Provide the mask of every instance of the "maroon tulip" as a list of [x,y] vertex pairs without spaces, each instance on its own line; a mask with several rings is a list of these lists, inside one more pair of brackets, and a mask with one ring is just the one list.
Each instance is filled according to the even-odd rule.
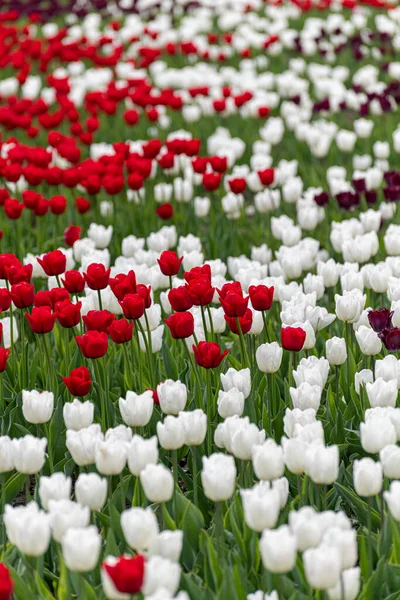
[[372,328],[375,332],[379,333],[386,329],[390,329],[392,324],[392,320],[393,312],[386,308],[382,308],[377,310],[370,310],[368,313],[368,321]]

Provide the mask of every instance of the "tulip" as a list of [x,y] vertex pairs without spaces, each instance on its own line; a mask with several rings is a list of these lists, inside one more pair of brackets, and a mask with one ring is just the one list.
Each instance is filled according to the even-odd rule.
[[192,314],[188,312],[180,312],[170,315],[169,319],[163,319],[169,328],[171,335],[174,339],[184,339],[189,337],[193,335],[194,329],[194,319]]
[[307,444],[301,440],[294,438],[292,439],[282,438],[282,444],[284,455],[284,461],[287,468],[293,473],[300,475],[305,471],[306,465],[306,454]]
[[89,524],[90,516],[90,511],[88,507],[79,504],[68,499],[54,500],[50,499],[48,505],[50,524],[53,537],[56,541],[61,542],[67,530],[71,528],[76,528],[85,527]]
[[193,344],[194,357],[197,364],[202,367],[207,369],[212,368],[217,368],[221,363],[224,358],[229,352],[229,350],[225,350],[222,354],[221,352],[219,344],[212,342],[200,341],[197,347]]
[[142,296],[138,293],[129,293],[124,296],[122,301],[120,301],[124,316],[128,319],[138,319],[144,315],[145,307],[145,301]]
[[101,573],[103,588],[106,597],[112,600],[128,600],[131,596],[140,592],[143,584],[145,564],[145,560],[143,556],[139,554],[133,557],[124,556],[117,558],[108,556],[102,564]]
[[96,567],[99,559],[101,548],[101,537],[95,526],[83,527],[72,527],[67,530],[61,542],[61,548],[66,567],[71,571],[81,573],[91,571]]
[[262,285],[255,286],[249,286],[249,294],[251,303],[254,309],[258,311],[265,311],[270,309],[272,305],[274,296],[274,287],[269,287]]
[[400,328],[396,327],[384,330],[378,334],[385,347],[389,351],[396,351],[400,349]]
[[93,330],[99,332],[107,332],[109,328],[115,320],[115,316],[106,310],[90,310],[87,314],[83,316],[83,321],[87,331]]
[[319,445],[311,446],[307,452],[306,461],[306,473],[314,483],[319,484],[330,485],[338,478],[339,470],[339,451],[338,446],[334,445],[328,447],[324,447]]
[[172,498],[174,490],[174,479],[170,470],[161,464],[156,464],[148,463],[140,473],[140,479],[146,498],[152,502],[168,502]]
[[200,446],[204,441],[207,430],[207,416],[202,409],[195,409],[197,410],[186,412],[179,412],[179,418],[183,427],[184,432],[185,444],[188,446]]
[[55,304],[56,317],[61,326],[65,328],[70,328],[74,327],[79,324],[81,316],[81,312],[82,303],[77,301],[76,305],[69,300],[64,300]]
[[104,289],[108,286],[111,269],[106,269],[103,264],[93,263],[88,266],[86,273],[84,273],[85,280],[89,288],[95,290],[100,290]]
[[64,403],[63,412],[64,423],[67,429],[78,431],[81,429],[89,427],[93,423],[94,415],[94,404],[88,401],[82,402],[75,398],[72,402]]
[[357,373],[355,373],[355,389],[357,394],[360,394],[361,388],[361,386],[365,387],[367,383],[372,383],[374,379],[374,376],[372,371],[368,369],[363,369],[363,370]]
[[2,373],[6,370],[8,358],[10,354],[10,350],[0,347],[0,373]]
[[152,392],[148,390],[141,394],[137,394],[132,391],[127,391],[125,399],[120,397],[119,402],[119,408],[124,422],[131,427],[142,427],[148,424],[152,416],[154,404]]
[[316,548],[311,548],[306,550],[303,555],[305,574],[307,581],[312,588],[321,590],[325,590],[334,586],[339,582],[341,567],[341,560],[339,548],[325,545],[322,545]]
[[381,463],[384,476],[390,479],[400,479],[400,448],[396,445],[387,445],[379,452],[379,458]]
[[14,446],[12,440],[7,436],[0,436],[0,473],[5,473],[10,471],[14,469]]
[[106,441],[101,441],[97,444],[95,452],[95,461],[96,467],[100,474],[109,476],[121,474],[126,465],[127,455],[126,443],[124,441],[109,439],[104,440]]
[[157,434],[161,447],[167,450],[176,450],[182,447],[185,442],[185,434],[182,419],[169,415],[165,417],[164,422],[157,422]]
[[233,457],[219,453],[215,453],[210,456],[203,456],[203,468],[201,474],[201,478],[204,491],[206,497],[215,502],[220,502],[228,499],[233,495],[236,478],[236,467]]
[[177,592],[181,576],[181,568],[179,564],[168,559],[156,555],[154,556],[150,556],[146,563],[144,579],[142,590],[145,597],[149,597],[153,594],[155,595],[157,591],[162,590],[172,596]]
[[259,544],[261,557],[264,568],[273,573],[284,573],[290,571],[294,568],[296,562],[297,550],[296,539],[286,524],[274,530],[265,529],[262,534]]
[[78,271],[74,270],[69,271],[65,272],[62,282],[64,286],[70,294],[77,294],[82,292],[85,286],[85,279],[83,275]]
[[396,403],[398,393],[397,384],[397,379],[393,379],[389,381],[385,381],[381,378],[379,378],[373,383],[367,383],[366,388],[368,399],[372,408],[379,406],[389,406],[394,407]]
[[81,397],[89,393],[92,383],[89,369],[84,366],[72,370],[69,376],[62,378],[64,383],[72,395]]
[[47,276],[58,276],[64,273],[66,269],[66,257],[65,253],[60,250],[56,250],[46,254],[41,258],[37,258],[38,262],[43,269]]
[[78,503],[83,506],[89,507],[90,510],[95,511],[101,511],[106,501],[107,491],[107,481],[105,478],[101,478],[97,473],[80,473],[75,484],[75,495]]
[[270,488],[269,483],[265,482],[260,482],[251,488],[241,490],[241,495],[243,506],[245,520],[248,527],[257,532],[261,532],[265,529],[269,529],[275,527],[279,516],[280,506],[280,502],[279,493],[275,490]]
[[256,359],[259,370],[265,373],[274,373],[278,371],[281,365],[283,353],[282,349],[277,342],[263,344],[258,347],[256,353]]
[[231,387],[228,391],[219,391],[218,394],[217,407],[218,405],[218,414],[224,419],[229,417],[235,415],[241,416],[244,410],[244,400],[245,400],[243,392],[242,392],[235,387]]
[[333,337],[326,341],[326,357],[329,362],[330,366],[339,366],[344,364],[347,359],[347,351],[345,339],[337,337]]
[[123,511],[121,515],[121,526],[126,541],[130,547],[137,551],[149,550],[152,546],[159,532],[158,523],[156,518],[151,508],[149,507],[145,509],[135,507]]
[[42,476],[39,481],[39,495],[42,507],[46,510],[48,510],[49,500],[69,500],[71,493],[72,479],[60,472],[52,474],[50,477]]
[[93,424],[86,428],[83,428],[78,431],[67,430],[66,439],[66,446],[70,453],[75,463],[80,466],[87,466],[95,463],[95,456],[98,444],[103,440],[103,435],[99,424]]
[[47,423],[51,418],[54,407],[54,393],[45,391],[41,393],[36,390],[28,391],[23,389],[22,394],[22,410],[24,417],[29,423],[38,424]]
[[224,391],[228,391],[233,388],[237,389],[243,393],[245,399],[250,395],[251,387],[251,374],[249,368],[242,369],[238,371],[233,368],[229,368],[225,374],[221,373],[220,377],[222,386]]
[[162,252],[159,259],[157,259],[160,269],[163,275],[171,277],[177,275],[180,269],[181,264],[183,260],[183,257],[179,258],[175,252],[169,250]]
[[301,410],[305,410],[309,408],[313,409],[317,412],[320,405],[321,400],[322,390],[319,385],[311,385],[307,382],[302,382],[298,388],[294,388],[290,387],[289,391],[292,401],[294,408],[298,408]]
[[21,438],[14,438],[12,441],[14,453],[14,459],[15,469],[20,473],[27,475],[31,475],[39,472],[43,467],[45,463],[45,452],[47,444],[47,438],[37,438],[31,435],[27,435]]
[[269,481],[280,478],[284,472],[284,461],[282,448],[276,444],[274,440],[270,438],[262,444],[252,446],[252,462],[255,474],[260,479]]
[[132,474],[138,476],[145,467],[150,464],[156,464],[158,460],[158,441],[156,435],[148,439],[144,439],[138,435],[134,435],[128,447],[127,452],[128,467]]
[[342,321],[350,323],[354,323],[358,321],[365,306],[366,297],[359,289],[354,289],[350,291],[345,291],[342,296],[335,294],[336,313],[338,318]]
[[359,567],[352,568],[342,571],[340,580],[334,587],[327,589],[329,600],[356,600],[359,594],[360,588],[360,574],[361,572]]
[[400,481],[393,481],[390,485],[389,491],[383,491],[384,498],[388,506],[390,514],[396,521],[400,521]]
[[291,530],[295,536],[297,545],[299,551],[303,552],[309,548],[318,546],[323,534],[322,523],[320,522],[319,515],[311,506],[305,506],[296,511],[291,511],[289,514],[289,525]]
[[367,356],[372,356],[380,353],[382,348],[382,343],[379,337],[373,330],[368,327],[361,325],[357,330],[355,334],[362,353]]
[[106,354],[108,346],[108,338],[107,333],[103,332],[89,331],[81,336],[75,336],[78,345],[82,353],[85,358],[97,359],[102,357]]
[[303,348],[306,338],[306,334],[305,330],[300,327],[282,327],[281,332],[281,337],[282,347],[287,350],[298,352]]
[[341,570],[345,570],[354,567],[358,560],[357,537],[357,533],[354,529],[344,530],[342,528],[333,526],[325,532],[322,540],[322,544],[339,549],[341,565]]
[[368,320],[370,325],[375,332],[379,333],[386,329],[391,329],[391,323],[394,312],[384,308],[377,310],[370,310],[368,313]]
[[11,600],[13,594],[14,588],[14,584],[8,569],[3,563],[0,563],[0,600]]
[[180,530],[171,531],[165,530],[167,531],[160,532],[156,538],[153,545],[150,550],[150,554],[160,556],[175,562],[179,562],[180,556],[182,551],[183,539],[183,532]]
[[20,552],[28,556],[36,557],[41,556],[47,551],[51,538],[51,534],[48,515],[43,511],[39,510],[38,506],[35,502],[31,502],[25,506],[13,507],[9,505],[5,506],[4,520],[7,536],[12,544],[16,546]]
[[383,483],[383,478],[382,467],[380,463],[374,461],[370,458],[361,458],[363,459],[353,461],[353,477],[355,490],[358,495],[365,497],[369,497],[374,496],[381,491]]
[[386,446],[395,443],[397,438],[396,430],[395,426],[391,420],[384,416],[375,416],[364,423],[360,423],[360,432],[361,444],[364,450],[372,454],[378,453]]
[[117,274],[115,278],[109,278],[109,284],[114,294],[120,302],[122,301],[126,295],[131,294],[135,294],[137,290],[136,277],[134,271],[130,270],[127,275],[123,273]]
[[186,311],[192,308],[193,304],[192,300],[185,286],[181,286],[179,287],[171,289],[168,294],[168,299],[171,306],[173,310],[177,312],[181,312]]
[[40,307],[34,307],[31,314],[25,313],[26,318],[32,331],[37,334],[45,334],[50,332],[54,327],[55,322],[58,314],[51,312],[51,308],[46,306]]

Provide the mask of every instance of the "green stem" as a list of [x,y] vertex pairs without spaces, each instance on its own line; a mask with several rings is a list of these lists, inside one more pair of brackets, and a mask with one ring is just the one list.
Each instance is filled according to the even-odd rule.
[[95,374],[95,378],[97,383],[99,392],[100,406],[101,418],[100,418],[103,430],[106,431],[108,422],[107,413],[105,394],[103,389],[101,377],[97,359],[93,359],[93,365]]
[[101,291],[99,290],[97,290],[98,301],[99,305],[99,309],[102,310],[103,308],[102,304]]
[[223,513],[223,509],[222,502],[216,502],[215,521],[215,530],[216,534],[217,544],[219,548],[218,553],[219,559],[223,564],[224,560],[224,534]]
[[370,574],[372,575],[373,571],[373,554],[372,531],[372,497],[367,497],[367,504],[368,508],[367,513],[367,525],[368,547],[368,558]]
[[196,448],[192,446],[191,448],[192,460],[192,468],[193,490],[193,496],[194,504],[197,508],[198,506],[198,492],[197,471],[196,449]]
[[206,321],[205,317],[204,306],[200,306],[201,312],[202,321],[203,325],[205,340],[208,341],[208,333]]
[[174,517],[177,522],[177,501],[178,479],[178,465],[177,450],[172,450],[171,453],[172,462],[173,468],[174,486],[173,505]]
[[246,348],[244,337],[239,319],[238,317],[235,317],[235,319],[239,335],[239,339],[241,348],[242,360],[247,368],[250,368],[250,364]]
[[209,305],[207,305],[206,309],[209,317],[211,333],[211,340],[215,342],[215,338],[214,329],[212,317],[211,310]]

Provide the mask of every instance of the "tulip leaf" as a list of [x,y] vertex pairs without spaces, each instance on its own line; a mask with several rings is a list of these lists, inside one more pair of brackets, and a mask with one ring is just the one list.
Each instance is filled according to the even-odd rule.
[[179,380],[178,379],[178,371],[177,367],[176,362],[168,345],[163,341],[162,348],[162,352],[163,362],[167,376],[175,381]]
[[[341,496],[354,511],[355,514],[360,523],[365,524],[367,523],[368,516],[368,507],[367,503],[360,498],[357,494],[350,489],[338,483],[335,483],[334,486],[340,497]],[[371,508],[372,526],[377,529],[380,525],[380,517],[378,513],[375,509]]]
[[35,581],[37,588],[41,595],[41,597],[40,595],[41,600],[54,600],[54,597],[44,582],[41,578],[38,572],[36,572],[35,575]]

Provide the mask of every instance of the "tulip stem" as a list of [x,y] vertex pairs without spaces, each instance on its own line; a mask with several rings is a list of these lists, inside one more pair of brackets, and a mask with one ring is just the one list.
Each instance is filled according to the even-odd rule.
[[250,365],[248,356],[245,343],[244,337],[240,322],[238,317],[235,317],[237,327],[239,335],[239,340],[241,348],[242,359],[245,364],[245,367],[250,368]]
[[172,462],[173,470],[174,484],[173,507],[175,521],[177,522],[177,498],[178,476],[178,465],[177,450],[172,450],[171,453]]
[[372,533],[372,510],[371,506],[372,502],[372,497],[367,497],[367,525],[368,547],[368,559],[370,572],[371,576],[373,572],[373,556]]
[[106,402],[105,395],[102,384],[101,377],[96,358],[93,362],[95,377],[97,383],[100,402],[101,421],[103,430],[106,431],[107,427],[107,422],[108,420],[106,414]]
[[212,404],[213,400],[212,391],[211,374],[207,368],[206,373],[207,395],[207,451],[209,456],[212,452]]
[[214,328],[213,323],[210,306],[208,304],[206,308],[210,323],[211,335],[211,339],[214,343],[215,339]]
[[97,292],[99,307],[100,310],[104,309],[103,308],[102,303],[101,292],[98,288]]
[[[182,339],[182,341],[185,351],[187,355],[193,371],[195,375],[197,382],[199,386],[199,394],[200,396],[201,388],[201,381],[199,375],[198,370],[195,363],[193,359],[193,357],[188,348],[185,339]],[[199,396],[195,394],[195,399]],[[199,406],[196,407],[199,408]]]
[[191,448],[192,460],[192,468],[193,474],[192,472],[193,486],[193,496],[194,504],[197,508],[198,506],[198,492],[197,471],[196,449],[193,445]]
[[223,509],[222,502],[216,502],[215,521],[215,528],[217,544],[219,548],[218,554],[220,558],[221,562],[224,562],[224,534],[223,513]]
[[5,407],[4,386],[4,377],[2,373],[0,373],[0,409],[2,417],[1,422],[0,431],[1,429],[1,435],[4,435],[4,417]]
[[7,543],[7,539],[5,525],[4,517],[5,509],[6,498],[5,491],[5,475],[1,473],[0,477],[1,493],[1,540],[3,551],[3,561],[6,551]]
[[348,390],[350,391],[351,384],[350,373],[350,346],[351,328],[351,324],[350,324],[346,322],[345,325],[345,338],[347,351],[346,366],[346,374]]
[[47,439],[48,455],[49,459],[50,473],[52,474],[54,471],[54,467],[52,454],[51,439],[51,432],[50,425],[46,423],[44,425],[45,436],[46,434]]
[[205,317],[204,306],[200,305],[201,310],[201,314],[203,326],[204,332],[205,340],[208,341],[208,333],[206,321]]
[[47,385],[48,391],[53,391],[54,393],[56,392],[55,388],[55,384],[53,388],[53,375],[51,365],[51,361],[48,347],[47,343],[46,334],[45,334],[43,335],[42,335],[44,351],[45,351],[46,358],[48,370],[47,375]]

